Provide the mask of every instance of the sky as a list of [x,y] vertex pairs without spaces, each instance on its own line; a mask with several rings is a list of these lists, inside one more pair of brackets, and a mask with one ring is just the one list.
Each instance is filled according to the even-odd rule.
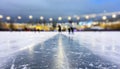
[[81,15],[88,14],[99,13],[103,13],[104,11],[104,10],[108,12],[115,12],[120,11],[120,6],[119,8],[120,0],[0,0],[0,14],[4,15],[8,16],[6,15],[15,16],[19,16],[17,15],[26,16],[33,15],[35,17],[43,16],[47,17],[51,17],[66,16]]

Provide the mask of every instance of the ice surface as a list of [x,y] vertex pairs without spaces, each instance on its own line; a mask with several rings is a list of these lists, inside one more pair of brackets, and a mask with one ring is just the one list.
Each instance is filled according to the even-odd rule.
[[[7,57],[10,56],[12,54],[20,51],[20,52],[24,51],[25,48],[27,52],[27,47],[30,51],[30,55],[32,53],[38,57],[41,57],[37,61],[41,62],[41,64],[44,64],[38,67],[42,68],[49,68],[50,66],[50,64],[49,64],[53,59],[55,60],[53,63],[54,67],[56,64],[56,67],[64,69],[72,69],[72,67],[69,67],[73,65],[73,68],[76,69],[83,69],[83,67],[79,67],[79,66],[84,65],[89,65],[84,69],[90,69],[87,67],[95,67],[99,69],[107,69],[111,67],[111,69],[117,69],[120,64],[120,59],[119,61],[120,55],[119,51],[120,47],[119,43],[120,37],[119,38],[120,33],[118,32],[75,32],[73,36],[73,34],[69,35],[69,34],[64,32],[61,34],[56,36],[55,35],[59,33],[56,32],[0,32],[0,62],[1,60],[0,68],[3,61],[4,63],[6,59],[5,57],[12,59],[13,60],[9,62],[12,62],[9,66],[13,69],[15,68],[15,62],[14,64],[15,59],[22,60],[25,59],[25,54],[26,54],[27,57],[28,54],[21,53],[22,54],[24,54],[24,58],[23,56],[16,56],[20,58],[12,57]],[[29,69],[29,63],[22,63],[24,64],[20,64],[19,66],[24,69]],[[106,62],[107,60],[113,62],[113,63]],[[108,67],[103,65],[111,65]],[[105,62],[101,62],[104,61],[101,59],[104,59]],[[41,56],[43,57],[39,56],[39,55],[43,55]],[[116,65],[114,64],[118,64],[118,66]],[[6,66],[8,65],[4,65],[2,66]],[[48,61],[48,58],[49,59],[49,63]],[[67,36],[64,36],[65,34]],[[52,38],[54,36],[56,37]],[[21,55],[18,53],[17,53],[17,54]],[[8,64],[10,63],[8,62],[7,62]],[[51,58],[49,58],[50,57],[51,55]],[[93,60],[95,59],[96,61]],[[17,60],[15,61],[18,62]],[[64,35],[62,35],[63,33]],[[46,62],[47,60],[47,64]],[[55,65],[54,64],[55,61]],[[50,39],[51,38],[53,39]],[[101,58],[98,58],[99,57]],[[36,61],[35,62],[36,64]]]
[[[120,52],[119,54],[120,46],[120,36],[119,38],[120,32],[77,32],[79,33],[75,33],[73,36],[73,34],[69,35],[68,33],[62,33],[65,35],[71,38],[72,39],[74,39],[77,43],[78,41],[80,45],[85,47],[92,51],[94,54],[99,56],[104,59],[111,61],[115,63],[120,64]],[[91,63],[90,65],[92,65]]]
[[33,46],[38,45],[36,44],[41,43],[49,39],[50,38],[51,38],[57,34],[56,32],[0,32],[0,61],[3,62],[1,61],[6,62],[2,60],[6,59],[4,58],[14,53],[19,51],[30,47]]

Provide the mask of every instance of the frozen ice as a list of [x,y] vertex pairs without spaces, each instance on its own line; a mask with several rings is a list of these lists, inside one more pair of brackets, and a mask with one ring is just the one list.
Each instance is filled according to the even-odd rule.
[[[11,55],[15,53],[17,52],[21,52],[22,56],[26,56],[25,58],[19,57],[20,60],[25,60],[26,57],[28,57],[29,58],[28,54],[25,54],[23,53],[29,50],[32,53],[34,57],[39,56],[35,59],[33,58],[32,60],[36,61],[35,60],[40,62],[41,63],[39,67],[40,68],[47,68],[52,67],[49,65],[54,65],[55,67],[56,68],[61,69],[59,68],[66,69],[89,69],[89,67],[93,68],[104,69],[117,69],[120,64],[120,59],[119,61],[120,55],[119,51],[120,49],[119,41],[120,37],[119,38],[120,33],[118,32],[78,32],[73,35],[68,35],[70,34],[63,32],[61,35],[61,39],[59,35],[55,36],[55,35],[59,33],[55,32],[42,32],[38,33],[30,32],[1,32],[0,37],[1,37],[0,41],[1,45],[0,52],[0,60],[1,62],[0,67],[2,63],[7,61],[5,57],[10,56],[11,56],[14,58],[14,54],[13,56]],[[23,63],[21,68],[25,69],[29,69],[29,65],[27,65]],[[11,67],[11,69],[15,69],[15,67],[14,62],[10,65]],[[35,64],[34,62],[31,64]],[[8,57],[10,58],[12,57]],[[4,61],[5,59],[6,61]],[[55,38],[52,38],[53,37]],[[41,60],[38,60],[39,59]],[[116,65],[117,64],[119,65]]]
[[4,58],[7,57],[10,55],[12,55],[12,54],[25,49],[30,48],[34,46],[47,40],[51,38],[57,34],[58,33],[52,32],[37,32],[39,33],[31,32],[0,32],[0,59],[1,63],[5,61],[4,60],[8,61]]
[[[68,37],[69,37],[74,40],[80,44],[80,46],[83,46],[92,51],[92,53],[94,53],[96,55],[100,56],[100,57],[109,61],[111,61],[115,63],[120,64],[120,54],[119,52],[120,48],[120,44],[119,40],[120,42],[120,36],[119,38],[120,32],[80,32],[76,33],[73,35],[69,35],[68,33],[64,32],[63,34],[67,36]],[[90,54],[91,53],[87,54],[90,55]]]

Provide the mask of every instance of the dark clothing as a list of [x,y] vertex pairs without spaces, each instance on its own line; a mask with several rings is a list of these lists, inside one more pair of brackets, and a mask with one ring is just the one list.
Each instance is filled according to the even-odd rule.
[[59,24],[58,29],[58,31],[61,32],[62,30],[61,31],[61,26]]
[[68,28],[68,29],[70,35],[70,32],[74,33],[74,29],[75,28],[72,27]]
[[72,21],[69,21],[68,28],[69,26],[68,31],[70,35],[71,32],[74,33],[74,29],[72,23]]

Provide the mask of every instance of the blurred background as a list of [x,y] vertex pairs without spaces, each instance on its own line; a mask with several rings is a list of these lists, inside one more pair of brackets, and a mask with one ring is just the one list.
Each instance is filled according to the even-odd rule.
[[[19,22],[19,20],[22,20],[22,16],[18,16],[17,18],[11,19],[11,17],[9,16],[6,17],[6,21],[4,21],[2,20],[3,16],[4,15],[0,15],[0,31],[57,31],[58,29],[58,25],[61,25],[62,29],[62,31],[67,31],[69,26],[69,23],[72,22],[73,27],[75,31],[119,31],[120,29],[120,20],[119,16],[120,18],[119,14],[120,14],[119,12],[114,12],[116,13],[109,13],[101,14],[87,15],[83,18],[80,18],[80,16],[73,17],[75,18],[69,16],[68,19],[68,20],[62,17],[58,17],[58,21],[56,17],[56,19],[50,18],[47,20],[48,19],[44,19],[43,15],[42,17],[41,15],[39,20],[34,20],[32,15],[29,16],[29,18],[28,22]],[[93,17],[94,15],[94,19]],[[107,15],[108,14],[110,15]]]
[[1,0],[0,9],[0,31],[57,31],[58,29],[58,25],[61,25],[62,29],[62,31],[67,31],[68,27],[68,25],[71,21],[75,31],[119,31],[120,29],[120,6],[119,8],[120,1],[118,0],[105,1],[103,0],[99,1],[93,0],[77,0],[73,1],[65,0],[57,0],[59,1],[53,0],[49,0],[51,1],[45,0],[30,0],[32,1],[27,0],[23,1],[19,0],[11,0],[13,1],[5,0]]

